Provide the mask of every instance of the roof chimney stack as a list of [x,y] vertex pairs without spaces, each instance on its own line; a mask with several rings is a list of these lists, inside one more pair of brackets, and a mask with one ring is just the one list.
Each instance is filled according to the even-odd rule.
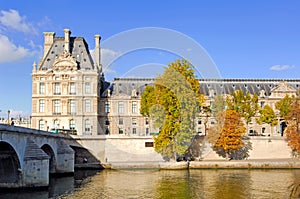
[[95,37],[95,62],[96,66],[100,71],[101,72],[102,72],[101,63],[101,57],[100,44],[101,36],[98,34],[97,34],[93,37]]
[[45,57],[50,49],[52,45],[54,40],[55,34],[54,32],[46,32],[42,33],[44,34],[44,53],[43,57]]
[[64,50],[69,53],[70,51],[70,37],[71,31],[68,29],[64,29],[65,37],[65,39]]

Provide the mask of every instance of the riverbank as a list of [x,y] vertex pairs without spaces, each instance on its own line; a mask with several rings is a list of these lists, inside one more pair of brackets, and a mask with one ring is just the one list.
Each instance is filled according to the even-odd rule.
[[159,169],[166,170],[189,169],[300,169],[300,159],[259,159],[255,160],[251,160],[233,160],[229,161],[225,160],[208,160],[202,161],[180,162],[113,162],[103,165],[103,167],[113,169]]

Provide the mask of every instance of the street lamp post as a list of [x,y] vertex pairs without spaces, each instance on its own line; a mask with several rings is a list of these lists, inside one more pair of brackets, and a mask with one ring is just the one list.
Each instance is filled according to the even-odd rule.
[[8,115],[8,118],[7,123],[10,124],[10,110],[7,111]]

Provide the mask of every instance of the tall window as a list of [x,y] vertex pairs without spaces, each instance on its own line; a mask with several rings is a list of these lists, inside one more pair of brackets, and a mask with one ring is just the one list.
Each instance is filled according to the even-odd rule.
[[146,128],[146,135],[150,134],[149,133],[149,128]]
[[132,104],[132,113],[137,113],[137,101],[133,101]]
[[70,95],[72,95],[76,94],[76,91],[75,84],[76,83],[72,82],[70,84]]
[[119,101],[118,104],[118,113],[124,113],[124,102],[123,101]]
[[59,114],[60,112],[60,100],[56,99],[55,101],[54,99],[54,112],[55,114]]
[[202,133],[202,128],[198,128],[198,133],[202,134],[200,133]]
[[69,128],[72,130],[76,129],[75,128],[75,120],[73,119],[72,118],[69,122]]
[[45,121],[41,120],[39,122],[39,130],[44,130],[44,122]]
[[72,99],[70,101],[70,113],[73,114],[75,113],[75,101],[76,100]]
[[145,120],[145,124],[148,125],[149,124],[149,120],[146,116]]
[[136,118],[132,118],[132,124],[133,126],[137,125],[137,119]]
[[39,112],[42,112],[40,113],[44,112],[45,105],[45,101],[46,100],[42,99],[40,100],[39,101]]
[[119,118],[119,125],[123,125],[123,118]]
[[90,132],[91,130],[91,124],[89,119],[86,119],[85,122],[85,132]]
[[61,94],[60,91],[60,83],[56,82],[54,88],[55,86],[54,91],[55,96],[56,95],[60,95]]
[[119,134],[123,134],[123,132],[124,132],[122,127],[120,127],[119,130]]
[[109,127],[106,127],[105,133],[108,135],[109,133],[110,135],[110,131]]
[[59,122],[56,118],[53,123],[54,127],[54,128],[58,128],[59,126]]
[[201,118],[198,118],[198,125],[201,125],[202,123]]
[[263,108],[265,104],[264,100],[263,102],[262,100],[260,103],[261,108]]
[[39,93],[41,94],[45,94],[45,83],[44,82],[40,82],[39,87]]
[[85,92],[86,94],[90,94],[91,93],[91,89],[90,82],[86,82],[85,85]]
[[106,101],[105,104],[105,113],[109,113],[110,111],[110,102]]
[[135,134],[136,134],[136,128],[132,128],[132,133]]
[[85,102],[85,112],[91,112],[91,100],[90,99],[86,99]]

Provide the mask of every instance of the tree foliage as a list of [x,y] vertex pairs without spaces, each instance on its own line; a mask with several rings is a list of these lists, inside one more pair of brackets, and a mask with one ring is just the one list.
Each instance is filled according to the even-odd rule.
[[293,102],[294,98],[293,97],[289,97],[289,95],[287,95],[279,101],[275,103],[275,108],[280,111],[280,117],[285,119],[285,121],[288,114],[289,114],[291,110],[291,106]]
[[285,131],[285,132],[289,145],[293,151],[295,156],[299,156],[300,152],[300,126],[299,128],[300,120],[300,99],[294,99],[292,102],[289,113],[287,114],[286,119],[288,123],[287,127]]
[[223,96],[222,95],[218,95],[214,98],[214,102],[212,104],[211,110],[215,118],[220,111],[224,111],[226,107],[226,101],[225,101]]
[[260,116],[257,120],[257,121],[259,124],[266,123],[270,125],[271,126],[276,126],[278,124],[276,115],[274,111],[269,105],[265,105],[260,111]]
[[233,110],[234,110],[237,112],[244,118],[247,125],[251,122],[252,118],[257,114],[259,108],[258,103],[258,98],[257,94],[251,95],[251,94],[247,92],[246,94],[241,90],[236,90],[236,91],[232,93],[230,97],[227,97],[226,101],[228,106],[228,109]]
[[193,68],[189,62],[183,59],[170,63],[165,69],[162,75],[155,77],[154,86],[147,86],[142,96],[141,107],[141,114],[145,116],[150,116],[154,122],[156,127],[159,127],[159,134],[154,137],[155,150],[165,156],[172,158],[176,158],[176,154],[181,155],[185,154],[187,151],[189,142],[190,142],[194,132],[194,120],[197,108],[203,101],[204,97],[200,94],[199,87],[199,82],[196,78]]
[[245,130],[244,123],[242,122],[240,114],[234,110],[226,110],[225,113],[225,118],[224,123],[222,127],[220,135],[214,146],[215,146],[215,148],[224,150],[228,157],[231,152],[238,150],[244,145],[242,138],[245,132]]

